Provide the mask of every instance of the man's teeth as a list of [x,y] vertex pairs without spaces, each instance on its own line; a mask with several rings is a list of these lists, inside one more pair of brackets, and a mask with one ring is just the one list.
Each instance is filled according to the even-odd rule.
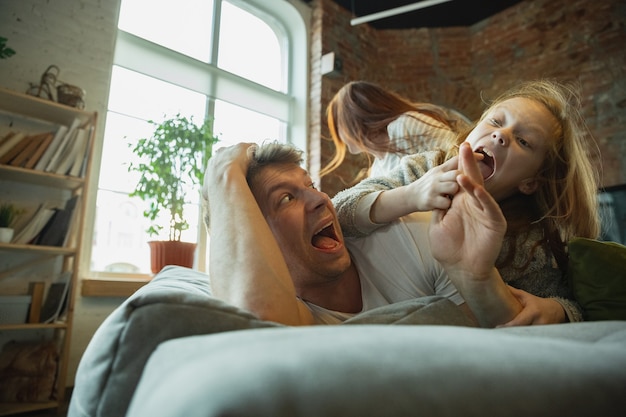
[[332,225],[332,221],[329,222],[329,223],[323,226],[318,230],[314,233],[317,234],[318,234],[323,230],[328,227]]
[[483,148],[482,151],[484,154],[492,158],[493,158],[493,154],[490,150]]

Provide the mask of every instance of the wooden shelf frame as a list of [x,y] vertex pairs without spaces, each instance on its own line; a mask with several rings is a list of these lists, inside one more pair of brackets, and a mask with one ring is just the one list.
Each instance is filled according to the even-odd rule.
[[71,280],[65,313],[61,319],[53,323],[32,323],[0,325],[0,332],[22,332],[52,329],[60,350],[53,400],[45,402],[29,403],[0,403],[0,416],[55,408],[59,408],[63,403],[66,392],[66,385],[75,300],[77,292],[85,214],[86,201],[90,179],[98,117],[97,113],[71,107],[40,98],[0,88],[0,111],[3,123],[16,122],[16,126],[27,126],[32,122],[33,129],[39,125],[61,126],[70,126],[75,119],[79,119],[81,127],[89,128],[89,146],[86,151],[86,168],[80,177],[76,177],[6,165],[0,165],[0,185],[9,191],[14,187],[41,187],[69,191],[71,195],[81,195],[71,227],[67,247],[58,247],[27,244],[12,244],[0,243],[0,258],[14,256],[18,254],[28,254],[27,261],[14,263],[6,262],[4,269],[0,269],[0,287],[4,283],[3,279],[19,272],[21,277],[29,269],[56,258],[63,258],[58,267],[65,271],[71,271]]

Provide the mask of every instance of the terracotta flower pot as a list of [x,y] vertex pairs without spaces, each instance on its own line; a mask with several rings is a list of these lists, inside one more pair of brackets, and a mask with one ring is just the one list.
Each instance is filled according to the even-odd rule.
[[176,241],[150,241],[148,243],[151,249],[151,269],[154,274],[160,272],[163,267],[167,265],[177,265],[192,268],[193,267],[196,244],[192,243]]

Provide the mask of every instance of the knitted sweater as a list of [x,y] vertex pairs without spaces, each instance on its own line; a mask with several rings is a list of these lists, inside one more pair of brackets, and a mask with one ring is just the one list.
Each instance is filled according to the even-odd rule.
[[393,121],[387,127],[387,131],[389,138],[391,144],[396,152],[388,152],[381,158],[375,158],[370,170],[369,177],[385,176],[398,166],[402,157],[406,155],[414,154],[435,149],[447,149],[456,145],[456,133],[439,121],[427,115],[417,112],[408,112],[403,114]]
[[[583,314],[581,306],[576,302],[562,271],[558,267],[554,256],[546,245],[534,246],[544,238],[541,225],[535,223],[526,233],[515,236],[506,235],[496,265],[501,265],[512,247],[516,248],[514,259],[498,269],[503,279],[507,284],[537,296],[545,298],[553,298],[563,306],[570,322],[583,321]],[[380,192],[408,184],[418,179],[427,171],[445,161],[445,152],[438,150],[406,156],[402,159],[398,167],[386,177],[374,177],[366,179],[354,186],[338,193],[333,200],[344,235],[357,237],[367,235],[382,225],[371,223],[369,216],[370,208]]]

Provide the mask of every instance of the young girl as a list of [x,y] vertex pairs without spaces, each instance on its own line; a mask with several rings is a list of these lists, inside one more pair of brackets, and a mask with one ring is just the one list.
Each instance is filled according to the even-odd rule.
[[[571,295],[564,274],[567,264],[566,244],[573,236],[597,238],[600,230],[596,198],[598,179],[592,163],[597,150],[588,139],[589,133],[580,115],[578,96],[565,85],[549,81],[533,81],[521,85],[503,94],[492,103],[468,135],[460,139],[470,145],[478,160],[485,188],[499,204],[507,222],[507,230],[496,265],[507,284],[540,297],[550,297],[552,312],[561,313],[551,301],[557,301],[566,315],[559,321],[582,321],[582,311]],[[410,212],[437,209],[446,210],[458,188],[456,181],[458,159],[440,150],[404,157],[399,167],[386,178],[371,178],[337,194],[333,199],[345,235],[362,236],[382,225]],[[524,293],[513,290],[516,295],[523,297]]]
[[343,86],[332,99],[327,108],[327,121],[336,152],[331,161],[322,170],[320,175],[324,176],[336,169],[344,161],[346,150],[354,154],[364,152],[375,157],[368,176],[385,176],[396,166],[402,156],[437,148],[448,149],[455,144],[458,131],[467,127],[469,121],[459,114],[435,105],[426,103],[414,103],[393,92],[386,90],[375,84],[364,81],[354,81]]

